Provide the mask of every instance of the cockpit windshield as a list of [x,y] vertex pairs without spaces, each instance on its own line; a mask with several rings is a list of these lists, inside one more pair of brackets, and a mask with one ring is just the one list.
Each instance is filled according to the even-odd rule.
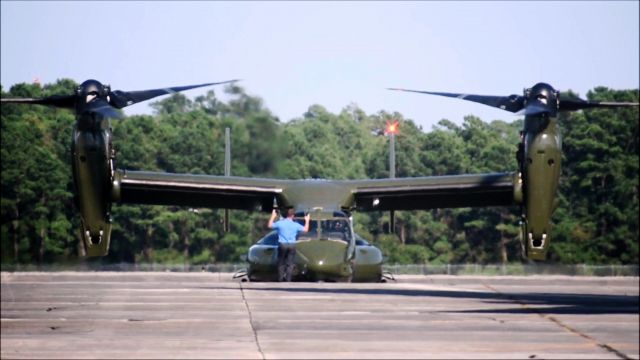
[[[339,218],[317,219],[312,218],[310,222],[310,230],[306,233],[303,232],[298,234],[298,240],[311,240],[315,239],[332,240],[339,240],[347,242],[350,242],[352,237],[351,229],[349,223],[348,218]],[[295,221],[304,226],[304,218],[295,218]]]

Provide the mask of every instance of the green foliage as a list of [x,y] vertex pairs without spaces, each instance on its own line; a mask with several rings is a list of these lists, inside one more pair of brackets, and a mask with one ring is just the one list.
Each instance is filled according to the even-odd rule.
[[[152,103],[155,115],[132,116],[113,123],[118,168],[142,170],[222,175],[224,166],[224,128],[232,129],[232,175],[253,177],[358,179],[388,177],[389,138],[378,135],[388,120],[399,120],[400,132],[396,137],[396,176],[401,177],[512,171],[516,170],[515,150],[523,120],[486,122],[468,115],[460,126],[444,119],[429,133],[398,113],[380,112],[368,115],[352,103],[336,115],[315,103],[300,117],[283,123],[266,108],[261,98],[249,95],[236,84],[225,87],[232,100],[221,102],[212,90],[192,101],[181,93]],[[594,110],[560,115],[565,137],[562,180],[552,231],[550,257],[552,262],[638,264],[638,152],[638,109]],[[74,117],[70,111],[8,104],[2,105],[1,124],[2,184],[0,246],[2,263],[75,261],[84,250],[79,238],[79,219],[73,207],[69,146]],[[515,208],[470,208],[396,212],[396,235],[388,235],[389,217],[388,213],[355,213],[355,231],[382,249],[389,264],[508,263],[520,260],[519,209]],[[223,210],[154,206],[114,205],[111,250],[104,262],[156,262],[176,264],[204,264],[218,262],[241,262],[249,246],[266,233],[267,214],[231,211],[231,233],[222,232]],[[77,84],[67,78],[48,85],[17,84],[1,96],[36,97],[71,93]],[[590,100],[638,102],[638,91],[618,91],[598,87],[586,95]]]
[[[639,251],[638,198],[639,145],[638,140],[638,109],[627,109],[605,110],[600,109],[565,115],[561,122],[565,136],[560,204],[555,219],[559,219],[554,231],[556,237],[551,244],[553,259],[565,263],[604,263],[637,264]],[[604,101],[638,102],[638,91],[615,91],[600,87],[586,94],[589,100]]]
[[[72,252],[76,240],[69,236],[72,227],[69,220],[74,216],[71,210],[72,196],[70,189],[72,188],[70,167],[65,164],[68,155],[63,154],[62,134],[61,125],[68,125],[73,118],[67,111],[61,109],[48,114],[46,108],[39,106],[24,108],[14,105],[3,106],[1,121],[2,143],[0,151],[2,162],[0,162],[2,187],[1,212],[3,232],[2,261],[9,263],[24,261],[42,262],[57,259]],[[14,92],[30,96],[42,96],[46,91],[39,86],[22,84],[11,88],[12,97]],[[70,134],[65,138],[64,143],[68,145]],[[68,83],[63,81],[60,87]],[[71,127],[65,131],[71,132]]]

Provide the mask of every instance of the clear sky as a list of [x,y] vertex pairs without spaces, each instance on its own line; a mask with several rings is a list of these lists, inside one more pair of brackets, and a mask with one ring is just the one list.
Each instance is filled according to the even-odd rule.
[[[355,103],[368,114],[397,111],[428,129],[444,117],[459,124],[465,115],[472,114],[487,120],[516,118],[511,113],[477,104],[453,99],[384,90],[388,87],[495,95],[521,94],[523,88],[544,80],[559,90],[572,89],[584,97],[587,91],[597,86],[624,89],[639,88],[639,1],[433,2],[216,2],[115,1],[67,2],[9,1],[1,0],[1,83],[6,90],[15,83],[32,82],[35,77],[45,84],[60,78],[71,78],[78,82],[91,78],[110,84],[114,90],[138,90],[241,78],[248,93],[262,98],[269,109],[283,121],[299,117],[313,104],[320,104],[336,114],[351,103]],[[126,114],[151,113],[147,103],[127,107]],[[207,90],[192,90],[185,94],[193,98]]]

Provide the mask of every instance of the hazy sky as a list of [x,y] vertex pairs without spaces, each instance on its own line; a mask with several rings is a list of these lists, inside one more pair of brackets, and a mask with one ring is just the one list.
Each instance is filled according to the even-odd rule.
[[[496,95],[521,94],[523,88],[544,80],[560,90],[572,89],[582,96],[596,86],[624,89],[639,88],[639,1],[439,2],[133,2],[65,2],[9,1],[1,0],[1,83],[6,90],[15,83],[32,82],[35,77],[48,84],[59,78],[71,78],[78,82],[91,78],[110,84],[114,90],[136,90],[242,78],[242,85],[249,94],[261,97],[269,109],[284,121],[300,116],[313,104],[320,104],[336,114],[353,102],[369,114],[382,110],[399,112],[429,130],[439,119],[446,118],[459,124],[465,115],[474,114],[486,121],[516,118],[508,112],[460,100],[384,90],[389,87]],[[127,107],[126,114],[151,113],[147,103]],[[193,90],[186,93],[191,99],[207,90]]]

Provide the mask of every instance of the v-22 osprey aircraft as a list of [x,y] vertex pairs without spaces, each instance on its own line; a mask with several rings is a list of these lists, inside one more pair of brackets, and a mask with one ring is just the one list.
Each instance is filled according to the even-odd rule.
[[[71,149],[75,199],[81,218],[83,239],[89,256],[105,256],[108,252],[112,225],[111,209],[113,203],[149,204],[230,209],[272,211],[274,197],[281,208],[292,207],[298,211],[311,211],[311,218],[316,220],[315,231],[305,237],[298,250],[299,265],[308,277],[318,279],[352,280],[360,277],[357,261],[357,239],[353,231],[351,213],[355,211],[378,211],[417,210],[438,208],[521,205],[522,211],[523,254],[530,259],[544,260],[550,241],[550,219],[554,209],[561,165],[561,144],[557,121],[557,112],[604,107],[638,106],[636,103],[591,102],[578,99],[561,99],[558,91],[546,83],[539,83],[524,91],[523,95],[490,96],[394,89],[463,99],[496,107],[525,116],[518,160],[518,169],[509,173],[470,174],[404,178],[348,180],[294,180],[134,171],[117,168],[110,119],[122,117],[118,109],[162,95],[201,87],[234,82],[230,81],[139,91],[112,91],[109,86],[94,80],[87,80],[78,86],[74,94],[53,96],[39,99],[1,99],[2,103],[40,104],[72,109],[76,115]],[[343,220],[350,233],[343,239],[332,239],[337,233],[326,227],[334,220]],[[381,274],[377,262],[370,259],[374,269],[371,279],[379,281]],[[260,264],[252,263],[249,255],[250,266],[259,274]]]

